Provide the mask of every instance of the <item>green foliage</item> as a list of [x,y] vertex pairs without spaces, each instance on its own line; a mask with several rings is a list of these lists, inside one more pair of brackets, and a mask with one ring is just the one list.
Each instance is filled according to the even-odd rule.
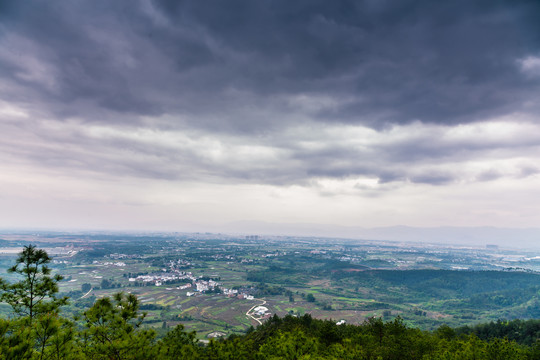
[[491,340],[495,338],[506,338],[521,344],[532,346],[540,339],[540,320],[535,319],[529,320],[522,320],[516,319],[511,321],[504,321],[500,320],[493,322],[478,325],[471,327],[466,326],[456,329],[456,334],[474,334],[483,340]]
[[213,342],[200,353],[201,358],[212,359],[379,359],[475,359],[479,360],[496,359],[536,359],[535,349],[521,346],[514,342],[503,339],[495,339],[491,341],[484,341],[473,335],[465,337],[457,337],[451,329],[444,327],[433,333],[425,332],[407,327],[399,317],[386,323],[379,318],[371,318],[361,325],[337,325],[333,322],[313,319],[308,314],[299,318],[288,316],[282,319],[274,317],[258,328],[241,337],[237,336],[218,342]]
[[19,321],[15,320],[10,321],[2,319],[0,319],[0,353],[3,359],[31,359],[33,352],[33,348],[31,327],[25,326],[21,326],[20,319]]
[[183,325],[180,324],[168,332],[158,345],[159,347],[159,355],[160,359],[185,359],[196,358],[199,348],[195,346],[197,343],[195,332],[185,332]]
[[77,359],[77,352],[73,343],[75,332],[73,323],[53,312],[39,316],[32,326],[32,333],[30,338],[33,340],[34,354],[34,358],[43,359]]
[[30,245],[24,247],[17,259],[15,265],[8,269],[8,273],[14,273],[23,277],[21,281],[11,284],[0,279],[0,288],[3,292],[0,296],[0,300],[7,303],[12,306],[14,312],[19,316],[28,316],[31,321],[36,317],[45,314],[58,311],[59,307],[67,303],[67,298],[56,298],[55,296],[58,292],[58,282],[64,278],[60,275],[51,276],[51,270],[47,265],[51,259],[45,251]]
[[88,283],[83,283],[81,286],[81,290],[83,293],[87,293],[92,287],[92,285]]
[[4,301],[11,305],[18,318],[10,321],[1,320],[0,327],[0,354],[7,359],[72,359],[75,353],[72,349],[72,343],[74,332],[72,323],[59,315],[59,308],[67,303],[67,297],[58,298],[54,297],[58,290],[58,283],[63,277],[59,275],[50,276],[51,270],[47,265],[51,260],[47,253],[30,245],[23,248],[16,261],[15,265],[8,269],[8,273],[16,273],[24,278],[18,282],[11,284],[1,280],[2,293],[0,300]]
[[305,358],[310,355],[318,354],[320,350],[319,340],[314,337],[308,336],[301,330],[291,332],[279,332],[260,347],[258,354],[260,359],[285,359],[289,360]]
[[116,293],[111,301],[108,297],[97,300],[93,306],[84,313],[85,328],[81,333],[78,340],[78,344],[86,357],[94,359],[127,359],[150,358],[155,354],[155,340],[156,334],[154,330],[142,329],[141,325],[145,315],[138,313],[139,305],[136,296],[130,294]]

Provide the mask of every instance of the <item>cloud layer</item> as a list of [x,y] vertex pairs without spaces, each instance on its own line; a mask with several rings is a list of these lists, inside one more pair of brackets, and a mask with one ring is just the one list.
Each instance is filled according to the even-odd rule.
[[410,185],[434,187],[443,192],[453,187],[495,182],[502,186],[524,179],[535,188],[540,170],[540,130],[538,101],[540,88],[540,5],[537,1],[494,2],[489,0],[440,2],[426,1],[247,1],[138,1],[46,2],[1,2],[0,7],[0,155],[5,181],[15,192],[16,179],[33,172],[50,180],[58,177],[92,181],[197,183],[212,186],[260,185],[282,190],[299,186],[323,197],[343,195],[370,198],[388,196]]

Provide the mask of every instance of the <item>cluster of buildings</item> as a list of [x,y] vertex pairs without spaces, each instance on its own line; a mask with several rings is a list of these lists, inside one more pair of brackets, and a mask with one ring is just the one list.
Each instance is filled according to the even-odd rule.
[[[186,272],[179,269],[178,267],[188,266],[192,264],[185,260],[180,259],[175,261],[170,261],[168,265],[169,271],[164,268],[162,273],[140,275],[136,277],[130,277],[129,282],[153,283],[157,286],[181,280],[188,280],[190,283],[176,287],[165,288],[168,290],[183,290],[190,289],[185,293],[188,297],[196,295],[198,293],[203,293],[211,291],[221,293],[230,298],[244,299],[249,300],[255,300],[254,296],[238,289],[234,289],[222,288],[220,283],[212,279],[205,280],[200,277],[196,277],[190,272]],[[272,254],[269,256],[277,256],[277,254]],[[113,255],[124,255],[122,254],[110,254]]]
[[172,260],[170,261],[168,267],[173,271],[178,271],[177,268],[183,268],[188,267],[192,265],[192,263],[186,260],[180,259],[176,260],[177,261]]
[[95,260],[92,263],[95,265],[102,265],[106,266],[110,265],[114,266],[123,267],[127,265],[123,262],[102,262]]
[[177,271],[179,272],[171,273],[150,274],[144,275],[140,275],[135,278],[129,278],[129,282],[140,282],[144,283],[153,282],[157,286],[161,286],[163,283],[176,281],[185,279],[194,282],[197,280],[192,274],[191,272],[185,272]]
[[220,293],[230,298],[244,299],[249,300],[255,300],[254,296],[240,291],[235,289],[224,288],[220,287],[221,284],[213,280],[196,280],[194,283],[195,288],[193,291],[189,291],[186,293],[187,297],[196,295],[198,293],[203,293],[207,291],[216,291],[214,290],[219,287]]
[[142,258],[142,255],[134,254],[129,254],[115,253],[111,253],[113,254],[105,255],[106,258],[108,256],[109,258],[114,259],[129,259]]
[[213,255],[209,255],[206,257],[211,259],[218,260],[228,260],[232,261],[236,260],[236,256],[235,255],[227,254],[211,254]]
[[70,262],[66,260],[52,260],[52,263],[55,264],[69,264]]
[[213,290],[220,285],[219,283],[213,280],[207,280],[209,281],[202,280],[198,280],[195,282],[196,290],[196,291],[200,292],[204,292],[209,290]]
[[250,300],[254,300],[254,296],[249,294],[243,293],[236,289],[230,289],[224,288],[222,292],[230,298],[234,298]]
[[274,253],[262,254],[261,257],[264,258],[277,257],[281,255],[282,256],[286,255],[288,253],[284,252],[282,253],[276,252],[278,253]]

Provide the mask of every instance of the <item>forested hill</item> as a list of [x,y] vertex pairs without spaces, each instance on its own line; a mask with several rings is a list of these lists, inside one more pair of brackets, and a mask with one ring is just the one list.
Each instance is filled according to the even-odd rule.
[[[361,325],[338,325],[332,321],[312,319],[308,314],[298,318],[290,316],[283,318],[274,317],[261,326],[244,336],[237,336],[216,342],[211,342],[209,346],[201,350],[200,357],[207,359],[377,359],[504,359],[540,359],[540,344],[537,340],[540,334],[540,320],[491,323],[476,327],[455,329],[443,326],[433,332],[426,332],[405,326],[400,318],[385,322],[377,318],[371,318]],[[508,340],[507,335],[511,331],[514,341]]]
[[287,316],[283,318],[274,316],[262,325],[241,336],[232,336],[205,344],[198,342],[193,332],[185,332],[180,325],[166,332],[160,340],[155,331],[140,327],[132,320],[137,318],[136,305],[119,296],[120,302],[101,301],[85,313],[86,326],[81,328],[55,316],[42,318],[30,327],[19,327],[20,323],[0,319],[0,359],[150,359],[154,360],[191,359],[360,359],[370,360],[389,359],[447,360],[452,359],[498,360],[529,359],[540,359],[540,320],[497,322],[474,327],[453,329],[447,326],[443,326],[432,332],[406,327],[400,318],[385,322],[379,318],[371,318],[360,325],[337,324],[333,321],[313,319],[309,314],[299,317]]

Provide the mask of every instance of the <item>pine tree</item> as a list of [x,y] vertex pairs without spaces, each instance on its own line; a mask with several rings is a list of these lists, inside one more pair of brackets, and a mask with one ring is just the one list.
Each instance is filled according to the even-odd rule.
[[149,359],[154,358],[156,353],[155,340],[156,334],[154,330],[140,328],[145,315],[139,313],[139,303],[136,296],[132,294],[116,293],[111,301],[107,296],[96,301],[93,306],[84,313],[85,330],[80,333],[78,343],[85,356],[91,359]]
[[0,327],[0,354],[2,358],[11,359],[43,359],[47,358],[62,359],[74,359],[71,349],[73,334],[73,326],[71,322],[59,316],[60,306],[67,304],[67,297],[57,299],[58,283],[63,277],[59,275],[51,276],[51,270],[47,265],[51,259],[45,251],[31,245],[24,247],[13,266],[8,269],[8,273],[15,273],[23,277],[19,282],[9,283],[0,279],[0,288],[2,292],[0,299],[12,306],[14,312],[18,317],[14,319],[3,321]]
[[21,317],[28,317],[31,322],[40,315],[52,312],[57,312],[60,306],[67,304],[67,297],[59,298],[55,296],[58,292],[58,282],[62,280],[62,276],[58,274],[51,276],[51,270],[47,265],[51,260],[48,254],[42,249],[37,249],[32,245],[24,247],[17,259],[15,265],[8,269],[8,273],[16,273],[24,278],[20,281],[12,284],[0,279],[0,288],[3,292],[0,296],[0,300],[7,303],[12,306],[14,312]]

